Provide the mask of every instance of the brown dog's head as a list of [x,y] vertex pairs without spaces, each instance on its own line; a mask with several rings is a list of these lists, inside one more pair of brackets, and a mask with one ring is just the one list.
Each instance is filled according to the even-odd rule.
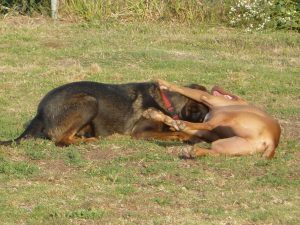
[[[165,91],[166,94],[173,106],[175,111],[178,115],[181,120],[183,120],[191,122],[202,122],[209,111],[209,108],[205,105],[189,98],[176,92],[170,91]],[[191,84],[186,86],[186,87],[194,89],[196,89],[208,92],[206,88],[203,86],[196,84]],[[161,108],[166,108],[164,104],[165,103],[162,103],[163,107]],[[159,90],[159,85],[157,85],[157,90]],[[168,111],[169,110],[166,110],[166,115]],[[160,91],[156,92],[160,94]]]
[[[170,93],[169,95],[170,99],[173,104],[176,111],[179,115],[180,119],[183,120],[191,122],[202,122],[209,111],[209,108],[205,105],[196,101],[186,97],[178,93],[174,92],[169,92]],[[187,87],[204,91],[208,92],[206,88],[203,86],[196,84],[191,84],[186,86]]]
[[[195,101],[191,99],[188,99],[187,103],[185,105],[182,109],[180,115],[182,119],[187,121],[194,122],[202,122],[209,111],[209,108],[205,105],[201,103]],[[191,84],[187,86],[185,86],[194,89],[200,90],[208,92],[208,90],[203,86],[196,84]]]

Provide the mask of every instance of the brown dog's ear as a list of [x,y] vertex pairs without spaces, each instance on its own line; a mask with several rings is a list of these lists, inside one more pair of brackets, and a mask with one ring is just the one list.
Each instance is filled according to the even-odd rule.
[[207,88],[204,86],[196,84],[189,84],[191,85],[187,85],[186,87],[194,89],[201,90],[207,92],[208,92]]
[[[201,103],[197,102],[193,100],[189,99],[186,104],[183,108],[181,112],[182,119],[185,120],[192,122],[202,122],[209,111],[209,108],[205,105]],[[194,89],[201,90],[207,92],[209,91],[204,86],[196,84],[191,84],[186,86],[187,87]]]
[[193,100],[188,100],[188,101],[181,111],[181,116],[183,120],[186,120],[192,122],[202,122],[209,111],[209,108],[205,105],[201,103],[199,103]]

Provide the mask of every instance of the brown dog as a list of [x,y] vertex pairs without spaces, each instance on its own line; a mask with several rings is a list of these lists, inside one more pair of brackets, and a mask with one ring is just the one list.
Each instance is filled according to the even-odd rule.
[[225,91],[218,87],[214,87],[210,94],[204,91],[181,87],[171,84],[165,81],[159,80],[160,89],[165,89],[179,93],[196,101],[201,102],[208,106],[210,110],[203,123],[192,123],[173,119],[156,110],[152,109],[145,111],[144,116],[147,118],[162,122],[176,129],[185,133],[203,138],[212,143],[210,150],[202,148],[196,147],[189,153],[189,157],[208,155],[218,155],[222,154],[239,156],[260,153],[265,157],[269,159],[273,157],[280,138],[281,130],[278,122],[265,112],[258,108],[249,104],[241,98]]

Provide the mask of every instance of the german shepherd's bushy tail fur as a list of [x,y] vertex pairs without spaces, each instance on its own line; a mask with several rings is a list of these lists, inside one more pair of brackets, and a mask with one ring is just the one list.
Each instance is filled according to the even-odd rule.
[[0,145],[4,145],[6,146],[14,144],[12,143],[19,144],[20,144],[21,140],[33,138],[39,137],[43,137],[44,136],[42,132],[44,127],[43,121],[41,120],[41,116],[38,114],[37,114],[27,127],[23,133],[18,137],[14,139],[6,141],[0,141]]

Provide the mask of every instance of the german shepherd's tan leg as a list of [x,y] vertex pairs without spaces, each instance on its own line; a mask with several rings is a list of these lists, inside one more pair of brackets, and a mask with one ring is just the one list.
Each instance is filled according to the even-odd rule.
[[143,116],[148,119],[153,119],[151,120],[162,122],[178,131],[180,131],[192,136],[196,136],[201,137],[203,133],[202,130],[211,131],[214,127],[211,122],[199,123],[193,123],[179,120],[175,120],[159,111],[155,109],[150,108],[143,113]]
[[61,137],[63,138],[59,141],[55,143],[56,145],[61,147],[66,146],[73,144],[86,143],[99,141],[97,140],[99,139],[92,137],[89,138],[81,137],[80,138],[74,135],[69,135],[71,136],[65,135],[67,136]]
[[[95,141],[98,139],[93,137],[88,138],[84,137],[80,137],[76,136],[82,125],[85,121],[80,116],[76,116],[73,114],[68,117],[61,125],[57,130],[56,128],[55,137],[55,144],[58,146],[67,146],[71,144],[75,144],[83,142],[88,142]],[[69,125],[69,129],[63,131],[63,129],[66,129]]]

